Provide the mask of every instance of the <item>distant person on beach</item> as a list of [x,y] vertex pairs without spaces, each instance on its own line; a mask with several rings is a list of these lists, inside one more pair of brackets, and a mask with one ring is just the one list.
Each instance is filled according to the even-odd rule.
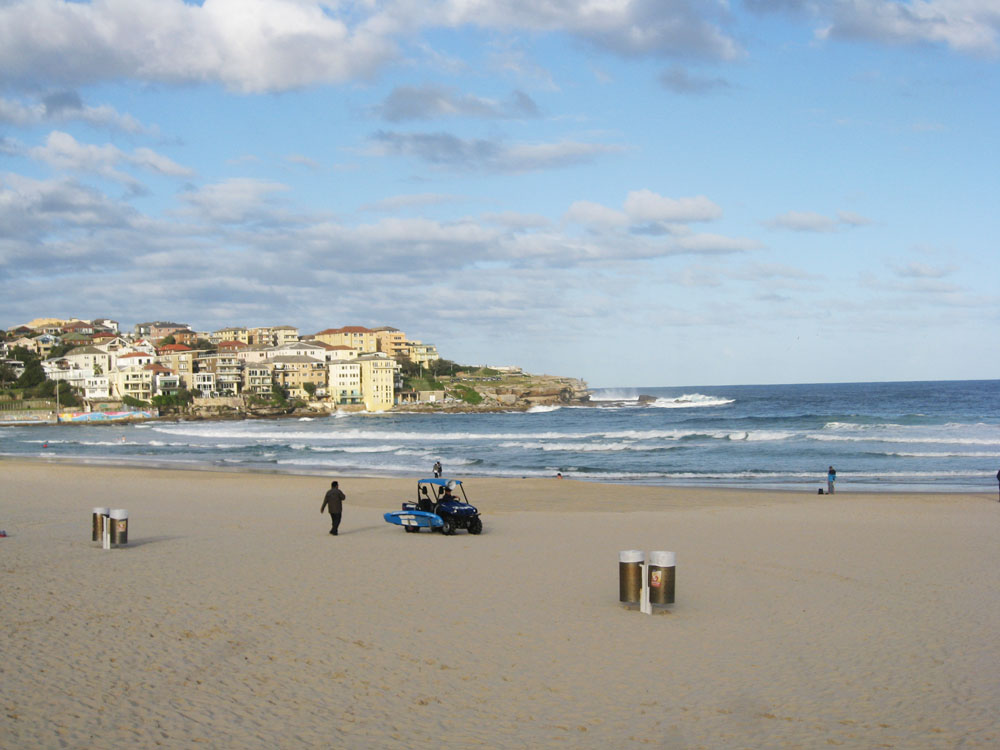
[[439,478],[442,476],[443,468],[440,461],[436,461],[433,466],[433,478]]
[[836,475],[836,471],[832,465],[828,468],[828,475],[827,494],[834,494],[835,488]]
[[[1000,486],[1000,472],[999,470],[997,474],[998,486]],[[997,499],[1000,500],[1000,498]]]
[[331,529],[329,533],[332,535],[338,535],[338,531],[342,516],[342,504],[346,497],[340,489],[337,481],[331,482],[331,489],[326,492],[323,503],[321,507],[321,513],[328,509],[331,519]]

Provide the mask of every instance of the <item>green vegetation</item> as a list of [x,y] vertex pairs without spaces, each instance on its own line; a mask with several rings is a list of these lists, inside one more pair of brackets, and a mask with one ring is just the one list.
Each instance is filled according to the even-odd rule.
[[483,397],[474,389],[468,386],[458,384],[454,384],[451,389],[450,393],[466,403],[472,405],[478,405],[483,401]]
[[152,400],[152,404],[157,407],[162,409],[164,408],[174,410],[183,409],[192,403],[194,395],[191,391],[184,389],[180,389],[176,394],[165,394],[154,396]]

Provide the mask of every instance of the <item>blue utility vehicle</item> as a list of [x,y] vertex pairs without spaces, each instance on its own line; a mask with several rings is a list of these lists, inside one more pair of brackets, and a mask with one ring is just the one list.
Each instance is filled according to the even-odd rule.
[[407,533],[417,533],[423,528],[440,531],[445,535],[453,535],[457,529],[467,529],[470,534],[479,535],[482,531],[483,525],[477,508],[469,503],[461,480],[438,478],[418,479],[416,502],[402,502],[402,510],[385,513],[384,518],[387,522],[402,526]]

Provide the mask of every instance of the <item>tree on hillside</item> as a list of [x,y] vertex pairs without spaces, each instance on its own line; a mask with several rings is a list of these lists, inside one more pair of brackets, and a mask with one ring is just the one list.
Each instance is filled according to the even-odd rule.
[[40,363],[36,357],[33,361],[26,363],[25,372],[17,379],[16,386],[22,388],[29,388],[40,385],[41,383],[45,382],[46,378],[44,371]]
[[50,359],[55,359],[63,356],[76,347],[72,344],[60,344],[53,347],[48,355]]
[[5,364],[0,364],[0,385],[5,385],[13,383],[18,379],[18,375],[12,366]]
[[12,351],[9,358],[17,360],[27,365],[33,362],[38,362],[39,360],[38,355],[32,351],[22,346],[17,346]]
[[427,368],[434,376],[447,375],[454,375],[456,371],[462,368],[453,361],[441,358],[427,363]]
[[63,406],[77,406],[81,403],[74,388],[68,383],[64,381],[60,381],[57,386],[59,397],[59,403]]

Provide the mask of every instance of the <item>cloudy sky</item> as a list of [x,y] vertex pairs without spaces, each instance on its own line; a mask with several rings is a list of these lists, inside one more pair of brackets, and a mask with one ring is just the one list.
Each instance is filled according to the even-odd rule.
[[113,317],[125,325],[169,318],[205,331],[228,325],[293,324],[306,333],[341,325],[394,325],[460,363],[519,364],[532,371],[583,377],[593,386],[629,386],[995,378],[1000,371],[1000,5],[994,0],[223,0],[0,0],[0,325],[10,327],[40,316]]

